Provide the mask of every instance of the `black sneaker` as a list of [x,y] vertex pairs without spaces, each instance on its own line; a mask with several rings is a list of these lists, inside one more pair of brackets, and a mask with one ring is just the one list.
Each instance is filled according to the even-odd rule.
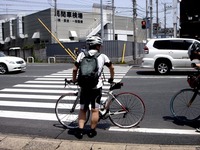
[[88,137],[92,138],[93,137],[97,135],[97,133],[95,129],[91,129],[88,134]]
[[75,137],[79,139],[82,139],[83,137],[83,129],[80,128],[79,127],[75,133]]

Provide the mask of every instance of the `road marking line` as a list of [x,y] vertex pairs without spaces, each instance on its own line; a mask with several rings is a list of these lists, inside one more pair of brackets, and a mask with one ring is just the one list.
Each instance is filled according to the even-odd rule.
[[[56,95],[58,96],[54,95],[40,95],[36,94],[38,95],[28,94],[12,94],[12,93],[10,94],[0,93],[0,97],[5,98],[13,98],[17,99],[21,98],[26,99],[34,99],[45,100],[43,99],[50,100],[58,100],[58,98],[62,95]],[[71,96],[67,98],[69,99],[67,100],[75,100],[76,96]],[[102,100],[106,100],[106,96],[104,96],[103,95]]]
[[40,95],[36,94],[38,95],[28,94],[9,94],[11,93],[7,94],[1,94],[0,92],[0,97],[9,98],[18,98],[33,99],[39,99],[44,100],[45,99],[52,100],[56,100],[61,96],[49,95]]
[[168,78],[166,79],[170,78],[175,79],[180,79],[178,78],[182,79],[186,79],[188,77],[184,76],[124,76],[124,78],[137,78],[135,79],[140,78],[144,78],[144,79],[148,78],[146,79],[151,78],[156,78],[163,79]]
[[56,114],[54,113],[44,113],[32,112],[28,112],[12,111],[8,111],[0,110],[0,117],[11,118],[25,119],[34,120],[40,120],[53,121],[57,121]]
[[64,85],[64,80],[62,81],[27,81],[24,83],[36,83],[45,84],[43,83],[48,84],[60,84]]
[[[64,89],[64,85],[41,85],[27,84],[19,84],[12,86],[15,87],[25,87],[38,88],[54,88],[58,89],[59,88]],[[72,90],[73,89],[77,88],[75,86],[71,86]]]
[[115,127],[111,127],[110,129],[109,127],[109,131],[116,131],[131,132],[147,133],[151,133],[166,134],[179,134],[194,135],[200,135],[200,133],[199,133],[194,130],[190,130],[176,129],[166,129],[150,128],[136,128],[124,129]]
[[[24,107],[39,108],[52,108],[54,109],[56,104],[54,103],[50,103],[34,102],[28,102],[12,101],[0,101],[0,106],[4,106],[17,107]],[[72,107],[72,104],[66,104],[68,105]]]
[[[47,85],[33,84],[19,84],[12,86],[15,87],[25,87],[29,88],[27,87],[32,88],[49,88],[47,89],[52,88],[59,89],[57,88],[61,89],[64,89],[64,85]],[[75,85],[70,85],[70,88],[73,89],[77,89],[77,86]],[[103,89],[107,90],[111,87],[108,86],[103,86]]]
[[5,92],[15,92],[30,93],[54,93],[55,95],[55,93],[59,94],[63,94],[67,93],[76,92],[73,90],[67,90],[69,89],[63,90],[52,90],[48,89],[50,90],[36,89],[30,89],[16,88],[7,88],[0,90],[0,91]]

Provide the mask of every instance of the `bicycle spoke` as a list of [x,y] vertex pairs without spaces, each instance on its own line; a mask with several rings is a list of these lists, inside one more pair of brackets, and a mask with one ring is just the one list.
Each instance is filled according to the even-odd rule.
[[[113,101],[110,106],[110,113],[113,115],[110,115],[110,119],[113,123],[114,124],[120,127],[127,128],[135,126],[143,119],[145,111],[145,109],[143,101],[137,96],[131,93],[122,93],[116,96],[116,97],[119,102],[119,104],[117,101]],[[127,110],[123,110],[124,107]],[[122,106],[119,105],[121,104]]]
[[200,93],[197,94],[196,97],[192,103],[190,105],[190,102],[194,94],[194,90],[192,89],[184,89],[182,90],[175,94],[176,95],[172,97],[170,105],[170,109],[175,118],[176,118],[182,121],[193,121],[198,119],[200,114],[200,108],[199,110],[200,102]]
[[[56,104],[55,110],[56,116],[58,120],[64,127],[69,128],[77,128],[78,126],[78,116],[80,108],[80,104],[76,104],[78,103],[75,101],[77,96],[74,95],[74,93],[67,93],[69,94],[65,94],[59,98]],[[90,114],[88,110],[87,115],[86,122],[84,123],[87,123]],[[74,108],[72,112],[72,109],[73,107],[76,102],[75,109]],[[74,100],[74,101],[71,100],[75,99]],[[72,101],[73,103],[73,104],[71,103]]]

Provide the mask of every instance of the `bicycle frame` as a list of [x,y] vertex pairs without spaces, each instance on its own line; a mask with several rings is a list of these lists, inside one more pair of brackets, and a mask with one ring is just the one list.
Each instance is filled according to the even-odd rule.
[[[194,93],[191,99],[187,105],[187,107],[190,107],[195,99],[199,91],[199,87],[200,88],[198,84],[197,87],[194,88]],[[200,68],[198,67],[194,68],[197,70],[197,74],[198,74],[197,78],[200,78]]]
[[[126,92],[119,93],[118,90],[116,93],[112,92],[116,89],[120,89],[123,85],[123,83],[119,82],[117,83],[113,82],[110,86],[109,90],[105,90],[105,89],[102,91],[103,97],[105,96],[108,98],[103,102],[102,106],[100,102],[99,115],[99,122],[102,118],[104,120],[108,118],[109,116],[110,121],[115,125],[122,128],[129,128],[135,126],[143,119],[145,111],[145,107],[143,102],[141,98],[135,94],[134,93]],[[64,126],[68,128],[77,128],[78,126],[78,112],[80,108],[79,104],[81,89],[77,84],[76,92],[71,92],[64,94],[60,97],[56,103],[55,112],[59,122]],[[66,102],[68,96],[75,99],[73,103],[69,108]],[[91,107],[90,105],[88,111],[87,109],[85,124],[87,123],[90,117],[90,113]],[[68,84],[69,88],[73,89],[71,85],[74,83],[71,81],[66,81]],[[64,110],[66,107],[66,111]]]
[[[80,97],[81,88],[80,87],[79,88],[77,84],[77,90],[78,90],[74,95],[78,96],[77,97],[70,111],[70,113],[73,113],[77,104],[78,104],[78,101]],[[68,85],[69,88],[72,89],[70,86],[72,82],[73,81],[68,81],[65,77],[65,86],[63,87],[66,87]]]
[[198,89],[194,89],[195,91],[191,99],[187,105],[187,107],[190,107],[195,99],[197,95],[199,90]]
[[[105,102],[106,104],[104,109],[107,110],[109,109],[109,107],[113,101],[115,101],[122,107],[123,111],[124,109],[127,113],[128,111],[118,100],[115,95],[114,93],[113,95],[113,91],[109,91],[107,92],[103,92],[103,94],[106,94],[109,98],[111,95],[111,98],[107,99]],[[111,113],[110,115],[112,115]]]

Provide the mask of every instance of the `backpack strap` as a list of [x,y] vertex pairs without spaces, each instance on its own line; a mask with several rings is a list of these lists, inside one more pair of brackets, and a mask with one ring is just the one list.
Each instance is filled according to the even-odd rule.
[[85,56],[86,57],[90,56],[89,55],[88,51],[83,51],[83,52]]
[[[89,52],[87,51],[83,51],[83,52],[85,56],[86,57],[90,57]],[[100,57],[98,56],[102,54],[98,52],[92,56],[94,56],[96,58]]]
[[94,57],[98,58],[101,54],[102,53],[97,52],[94,56]]

